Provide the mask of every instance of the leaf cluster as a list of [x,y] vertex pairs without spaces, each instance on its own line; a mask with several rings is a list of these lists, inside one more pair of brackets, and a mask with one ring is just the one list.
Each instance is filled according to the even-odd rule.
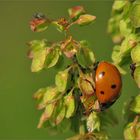
[[108,32],[111,34],[113,42],[115,43],[115,45],[113,49],[112,58],[113,62],[118,68],[122,74],[125,74],[126,72],[123,68],[124,65],[130,65],[131,63],[131,67],[130,67],[132,75],[138,86],[139,88],[140,86],[140,41],[140,31],[139,33],[140,25],[140,2],[139,0],[131,1],[127,0],[121,1],[116,0],[113,5],[112,10],[112,14],[108,24]]

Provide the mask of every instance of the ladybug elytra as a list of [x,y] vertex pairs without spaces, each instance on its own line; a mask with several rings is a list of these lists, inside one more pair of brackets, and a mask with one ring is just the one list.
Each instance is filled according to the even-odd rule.
[[100,105],[101,110],[103,110],[111,106],[117,99],[120,95],[120,91],[122,86],[121,76],[119,71],[118,70],[113,64],[103,61],[104,62],[100,62],[97,67],[95,74],[95,79],[96,95]]

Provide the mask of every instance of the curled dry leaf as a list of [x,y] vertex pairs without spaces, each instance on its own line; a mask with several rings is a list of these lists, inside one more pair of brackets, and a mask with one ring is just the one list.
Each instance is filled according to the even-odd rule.
[[85,74],[80,74],[79,80],[78,81],[78,85],[84,97],[85,96],[90,96],[94,94],[95,87],[93,86],[95,86],[94,83],[92,73],[89,73]]
[[76,7],[69,8],[68,11],[70,17],[74,22],[77,18],[78,19],[79,16],[83,14],[85,14],[85,8],[84,10],[83,6],[74,6]]
[[30,23],[30,27],[33,32],[40,32],[44,31],[49,27],[47,26],[51,23],[50,22],[48,19],[44,18],[35,18],[31,20]]
[[55,107],[55,103],[51,103],[51,104],[46,105],[45,110],[41,116],[37,127],[40,128],[42,127],[43,123],[49,119],[53,113]]
[[93,132],[95,130],[99,131],[100,129],[100,120],[96,112],[92,112],[92,114],[91,112],[87,119],[87,128],[88,132]]
[[61,49],[67,58],[72,58],[77,52],[79,48],[79,44],[74,40],[73,40],[71,36],[69,37],[62,43],[61,48]]

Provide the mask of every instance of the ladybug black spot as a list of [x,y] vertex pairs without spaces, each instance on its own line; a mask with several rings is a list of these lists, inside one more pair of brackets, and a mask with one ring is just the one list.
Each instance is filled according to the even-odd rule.
[[111,86],[112,89],[115,89],[116,87],[115,83],[114,85],[113,83]]
[[104,94],[104,91],[100,91],[101,94]]

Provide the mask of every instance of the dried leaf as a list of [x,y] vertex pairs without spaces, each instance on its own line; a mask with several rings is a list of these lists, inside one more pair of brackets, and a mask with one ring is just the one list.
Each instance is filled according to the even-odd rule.
[[55,107],[55,103],[50,104],[46,105],[45,110],[42,115],[39,121],[38,128],[41,128],[44,122],[48,120],[51,116],[53,112]]
[[45,31],[48,27],[48,26],[50,23],[50,21],[44,18],[34,18],[34,19],[30,21],[30,27],[33,32],[40,32]]
[[96,130],[99,131],[100,131],[100,120],[96,112],[91,112],[93,113],[90,113],[89,117],[87,119],[87,126],[88,132],[92,132]]
[[34,93],[34,94],[33,98],[38,100],[43,98],[44,95],[46,91],[46,88],[42,88],[38,90]]
[[95,87],[93,79],[92,74],[88,73],[86,74],[81,74],[78,81],[78,86],[80,89],[83,95],[86,96],[93,95],[94,93],[94,85]]
[[66,56],[66,57],[71,58],[77,53],[77,48],[78,50],[76,43],[75,45],[72,41],[71,43],[67,45],[63,51]]
[[79,16],[83,14],[85,14],[85,10],[84,10],[83,6],[76,6],[74,7],[73,7],[69,9],[68,10],[69,15],[72,20],[75,21],[77,19],[78,19]]

